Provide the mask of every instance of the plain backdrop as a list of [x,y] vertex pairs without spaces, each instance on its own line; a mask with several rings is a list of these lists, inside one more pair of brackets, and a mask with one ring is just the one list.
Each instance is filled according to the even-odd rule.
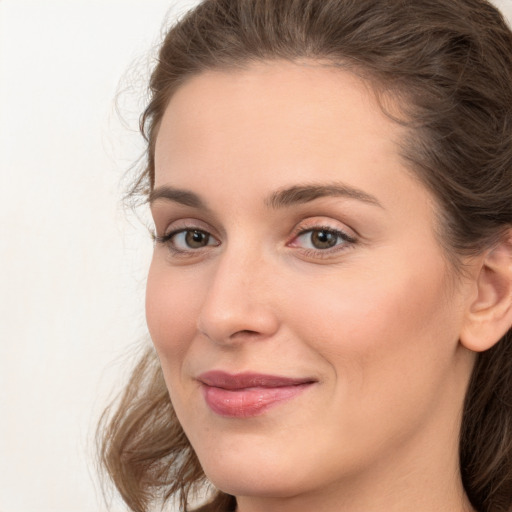
[[[0,457],[0,512],[105,512],[95,468],[93,434],[101,410],[116,391],[134,361],[136,349],[146,338],[144,315],[144,281],[151,251],[151,240],[143,223],[122,208],[123,176],[144,148],[135,128],[143,104],[148,73],[165,19],[171,20],[196,2],[185,0],[0,0]],[[507,16],[512,19],[512,0],[495,1]],[[112,511],[124,510],[118,499],[113,501]]]
[[[93,435],[99,414],[133,364],[136,354],[133,348],[145,338],[144,303],[144,279],[153,244],[144,225],[122,206],[123,176],[144,148],[135,128],[142,108],[153,46],[161,39],[161,29],[170,7],[171,20],[194,1],[157,0],[0,0],[0,443],[0,512],[93,512],[106,510],[95,475]],[[124,510],[116,501],[112,510]]]

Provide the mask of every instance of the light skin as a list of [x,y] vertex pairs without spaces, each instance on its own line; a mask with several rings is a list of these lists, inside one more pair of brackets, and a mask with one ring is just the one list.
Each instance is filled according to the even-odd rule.
[[[436,235],[435,200],[405,166],[397,144],[406,134],[382,113],[369,89],[351,73],[314,63],[253,63],[244,70],[201,73],[179,88],[169,103],[157,136],[155,182],[151,205],[157,237],[147,288],[147,321],[176,413],[209,479],[220,489],[237,497],[239,512],[281,511],[414,512],[471,511],[460,480],[457,449],[463,399],[475,358],[475,352],[492,346],[511,323],[509,275],[502,278],[509,253],[504,249],[467,260],[467,275],[456,278]],[[213,369],[233,373],[252,372],[315,380],[303,393],[251,418],[227,418],[211,410],[204,398],[198,376]]]

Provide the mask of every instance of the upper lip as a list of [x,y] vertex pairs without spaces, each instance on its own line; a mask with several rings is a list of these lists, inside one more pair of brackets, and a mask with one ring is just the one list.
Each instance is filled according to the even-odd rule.
[[316,379],[309,377],[302,378],[271,375],[248,372],[232,374],[222,371],[214,370],[200,374],[198,378],[200,382],[208,386],[230,390],[234,390],[259,387],[270,388],[299,385],[303,384],[316,382]]

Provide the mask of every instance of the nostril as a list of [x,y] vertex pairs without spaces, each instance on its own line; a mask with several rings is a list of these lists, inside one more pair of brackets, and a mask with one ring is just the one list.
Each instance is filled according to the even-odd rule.
[[196,322],[196,326],[199,332],[214,342],[219,344],[263,340],[275,334],[279,327],[279,321],[274,307],[268,304],[264,304],[245,294],[241,296],[231,294],[229,289],[224,288],[226,281],[218,281],[218,288],[212,287],[199,312]]
[[261,333],[258,332],[253,330],[241,330],[236,332],[231,335],[232,338],[239,336],[257,336],[261,334]]

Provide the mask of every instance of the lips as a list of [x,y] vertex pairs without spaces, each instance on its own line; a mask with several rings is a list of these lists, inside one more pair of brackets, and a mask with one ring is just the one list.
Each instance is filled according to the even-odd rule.
[[220,371],[211,371],[201,374],[198,378],[202,385],[203,396],[208,406],[213,412],[222,416],[236,418],[245,418],[260,415],[270,408],[297,397],[316,382],[313,378],[294,378],[262,374],[250,373],[231,374]]

